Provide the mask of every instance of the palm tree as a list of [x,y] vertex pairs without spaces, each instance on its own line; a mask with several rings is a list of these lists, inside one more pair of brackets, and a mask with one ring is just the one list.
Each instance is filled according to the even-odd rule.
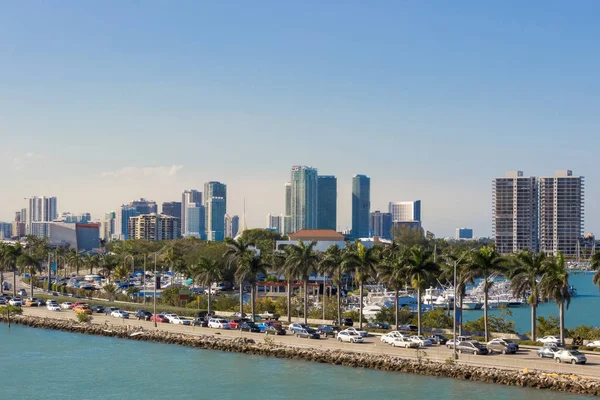
[[99,264],[99,259],[98,255],[87,253],[84,257],[83,259],[83,263],[86,268],[89,269],[89,274],[93,274],[94,267],[95,268],[99,268],[100,262]]
[[104,254],[106,255],[102,256],[101,263],[102,267],[100,271],[106,278],[108,283],[110,283],[110,279],[113,272],[116,268],[120,264],[117,258],[113,255],[109,254]]
[[404,271],[405,279],[410,282],[412,287],[417,290],[417,317],[418,335],[421,335],[422,324],[421,323],[421,311],[422,292],[427,284],[431,281],[434,276],[439,270],[438,265],[432,261],[432,252],[420,246],[414,246],[406,251],[404,262]]
[[[255,254],[254,250],[250,249],[253,244],[245,240],[241,236],[237,239],[227,238],[225,239],[226,245],[226,249],[223,256],[228,260],[228,266],[235,266],[237,270],[237,268],[244,258],[248,253]],[[240,306],[240,315],[243,316],[244,305],[243,300],[243,280],[242,282],[238,282],[239,286]],[[209,290],[213,290],[210,287]]]
[[377,267],[377,275],[378,281],[382,282],[393,289],[395,294],[395,321],[396,329],[398,329],[399,323],[399,305],[398,299],[400,290],[406,283],[405,265],[406,261],[402,254],[396,254],[392,252],[386,255]]
[[291,252],[291,248],[289,246],[285,246],[283,250],[275,251],[272,255],[272,267],[276,273],[280,276],[283,275],[286,282],[287,311],[288,324],[291,323],[291,317],[292,313],[291,308],[292,282],[294,279],[293,271],[288,267],[286,261],[289,256]]
[[560,340],[564,345],[564,320],[565,304],[567,309],[570,305],[571,295],[569,281],[569,274],[565,267],[564,255],[560,251],[557,256],[550,259],[545,263],[542,276],[539,285],[540,294],[542,298],[551,299],[555,300],[559,308]]
[[338,245],[334,244],[328,247],[320,261],[319,266],[319,272],[324,275],[328,275],[332,278],[332,283],[336,285],[337,289],[336,293],[337,303],[337,319],[339,324],[341,320],[341,289],[344,273],[343,256],[344,252]]
[[536,341],[536,313],[540,298],[539,287],[537,279],[542,275],[544,266],[546,262],[546,258],[545,253],[532,253],[528,251],[524,251],[517,254],[515,259],[516,263],[515,267],[511,270],[509,275],[511,286],[511,291],[515,297],[523,297],[529,293],[528,302],[531,308],[531,340]]
[[239,282],[248,281],[251,287],[251,316],[253,323],[255,320],[255,300],[256,286],[259,274],[266,274],[269,266],[268,264],[264,263],[261,256],[247,253],[243,258],[241,263],[239,263],[235,274],[236,278]]
[[41,272],[40,263],[38,259],[26,253],[22,253],[19,257],[17,262],[19,266],[22,273],[27,273],[30,275],[31,295],[33,298],[34,290],[34,277],[40,270]]
[[303,241],[299,241],[298,244],[289,245],[289,254],[286,260],[286,264],[291,276],[294,276],[303,281],[304,295],[304,323],[307,324],[308,316],[308,285],[310,276],[314,271],[315,273],[319,260],[318,256],[314,250],[315,242],[311,242],[307,244]]
[[212,284],[221,280],[223,275],[223,265],[215,260],[209,259],[205,257],[200,257],[198,264],[190,268],[191,278],[208,288],[208,303],[207,310],[210,315],[212,309],[211,304],[211,293]]
[[84,262],[83,259],[82,254],[77,251],[76,249],[72,249],[70,253],[68,254],[67,258],[67,262],[69,266],[71,272],[74,267],[77,275],[79,275],[79,272],[80,268],[84,266]]
[[471,254],[470,263],[467,270],[467,278],[479,277],[483,279],[484,309],[484,336],[486,343],[489,339],[488,320],[488,292],[493,283],[490,279],[490,276],[495,273],[505,271],[506,261],[493,247],[486,246]]
[[113,275],[116,281],[123,283],[127,280],[130,274],[129,268],[124,265],[119,263],[116,267],[113,272]]
[[13,296],[16,296],[16,290],[17,292],[16,283],[16,277],[18,269],[18,259],[22,254],[22,250],[21,244],[17,243],[11,246],[10,245],[3,247],[3,263],[7,269],[12,269],[13,275]]
[[186,267],[181,253],[177,247],[173,244],[168,247],[168,248],[162,256],[163,263],[168,267],[170,271],[181,272],[186,271]]
[[369,279],[375,275],[376,267],[380,264],[379,247],[374,247],[366,248],[359,241],[355,246],[352,246],[344,255],[344,268],[353,271],[355,281],[359,282],[359,328],[362,329],[363,323],[363,305],[364,283]]
[[596,252],[590,259],[591,268],[596,271],[593,277],[593,282],[599,289],[600,291],[600,252]]

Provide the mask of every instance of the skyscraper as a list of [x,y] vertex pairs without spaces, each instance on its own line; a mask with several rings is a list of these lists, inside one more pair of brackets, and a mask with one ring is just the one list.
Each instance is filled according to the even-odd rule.
[[[206,235],[208,240],[221,241],[224,239],[224,220],[227,208],[226,209],[227,199],[227,188],[225,184],[214,181],[204,183],[204,191],[206,222]],[[213,199],[219,199],[214,201]]]
[[292,195],[292,187],[291,182],[286,182],[285,187],[285,210],[283,218],[282,234],[287,234],[292,232],[292,215],[291,217],[292,209],[291,203]]
[[206,212],[207,219],[206,222],[206,228],[207,240],[214,241],[224,241],[225,228],[226,200],[222,197],[218,197],[212,196],[207,203]]
[[173,201],[171,202],[163,202],[162,205],[162,214],[172,216],[177,218],[181,218],[182,204],[181,202]]
[[539,178],[540,186],[540,250],[548,254],[557,255],[559,251],[568,256],[577,255],[578,246],[583,235],[584,219],[584,176],[574,176],[570,170],[556,171],[554,176]]
[[392,239],[391,229],[392,231],[392,215],[389,213],[383,213],[379,211],[375,211],[370,214],[370,230],[371,236],[386,239]]
[[187,213],[190,205],[198,203],[202,205],[202,193],[194,189],[189,190],[185,190],[182,192],[181,211],[181,235],[184,237],[190,236],[189,235],[187,219]]
[[135,208],[140,215],[147,214],[158,213],[158,209],[156,201],[151,200],[147,200],[143,198],[139,198],[141,199],[130,201],[129,206]]
[[420,199],[415,201],[408,201],[390,202],[388,211],[392,216],[392,222],[421,222],[421,203]]
[[204,239],[206,239],[206,232],[205,207],[200,203],[190,203],[185,212],[186,216],[186,224],[185,233],[184,237],[194,237]]
[[317,169],[307,166],[293,166],[291,172],[291,231],[296,232],[302,229],[317,229],[317,206],[318,192],[317,175],[318,177]]
[[370,210],[370,178],[364,175],[354,175],[352,183],[352,238],[364,238],[369,236]]
[[317,179],[318,193],[317,205],[318,209],[317,214],[317,229],[327,229],[336,230],[337,222],[337,179],[335,176],[323,175],[319,175]]
[[49,222],[53,222],[58,216],[57,207],[57,197],[37,197],[35,196],[28,199],[28,209],[26,213],[27,220],[26,225],[26,232],[35,236],[42,237],[47,237],[49,234]]
[[118,211],[117,217],[116,235],[119,239],[123,240],[127,240],[129,237],[129,219],[140,215],[136,208],[128,205],[122,205]]
[[539,207],[538,184],[537,178],[523,176],[523,171],[508,171],[504,177],[494,179],[493,184],[493,232],[496,248],[500,254],[507,254],[523,250],[538,251],[539,245],[538,214]]
[[271,213],[267,214],[266,223],[266,229],[277,232],[282,233],[283,227],[284,217],[282,214],[276,215],[278,214],[269,214]]
[[235,215],[232,216],[226,213],[225,218],[225,237],[234,238],[236,237],[239,230],[239,216]]

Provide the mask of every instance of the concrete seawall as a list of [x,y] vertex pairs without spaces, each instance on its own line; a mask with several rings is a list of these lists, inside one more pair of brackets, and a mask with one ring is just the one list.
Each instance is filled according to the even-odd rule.
[[[124,325],[102,324],[81,324],[71,320],[25,316],[12,316],[10,322],[31,327],[135,340],[139,340],[188,346],[203,349],[216,350],[332,364],[358,368],[365,368],[450,378],[523,387],[554,390],[587,395],[600,395],[600,381],[563,374],[546,374],[533,371],[528,372],[448,363],[433,362],[426,360],[413,360],[390,355],[379,355],[339,350],[312,348],[301,348],[273,343],[262,338],[259,342],[247,337],[223,338],[210,335],[191,335],[151,329],[133,328]],[[0,322],[7,323],[6,316],[1,315]]]

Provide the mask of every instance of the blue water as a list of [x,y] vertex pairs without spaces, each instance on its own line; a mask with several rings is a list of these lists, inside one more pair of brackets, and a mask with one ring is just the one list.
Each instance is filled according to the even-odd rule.
[[[597,286],[594,285],[592,281],[593,274],[571,274],[569,277],[570,284],[574,286],[577,290],[577,296],[573,297],[569,308],[565,314],[565,327],[572,328],[578,325],[591,325],[596,326],[600,325],[600,293]],[[527,306],[516,308],[509,308],[513,315],[509,318],[515,322],[517,332],[522,333],[531,332],[531,309]],[[538,308],[537,315],[546,317],[551,316],[558,317],[558,306],[553,302],[540,304]],[[473,310],[469,311],[465,310],[463,316],[464,321],[474,320],[483,316],[483,310]],[[498,313],[498,309],[491,309],[487,311],[489,315]]]
[[0,325],[0,376],[2,380],[0,399],[52,399],[119,400],[131,398],[142,399],[235,399],[345,399],[382,398],[443,399],[447,398],[501,400],[577,400],[587,397],[554,392],[405,374],[351,368],[304,362],[205,350],[146,342],[140,342],[15,326]]

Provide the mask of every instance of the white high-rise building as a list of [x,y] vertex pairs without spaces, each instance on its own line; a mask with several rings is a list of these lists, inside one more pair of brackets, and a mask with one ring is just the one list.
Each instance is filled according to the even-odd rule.
[[284,218],[283,214],[275,215],[277,214],[269,214],[271,213],[267,214],[266,223],[266,229],[278,232],[282,234],[283,234],[284,226]]
[[570,170],[556,171],[554,177],[540,177],[540,250],[548,254],[556,255],[559,251],[566,255],[571,256],[577,255],[578,245],[583,235],[584,223],[584,176],[574,176]]
[[236,237],[239,230],[239,216],[226,214],[225,217],[225,237],[228,238],[234,238]]
[[421,222],[421,203],[420,199],[415,201],[408,201],[390,202],[388,211],[392,216],[392,222]]
[[522,171],[508,171],[504,177],[493,179],[493,232],[496,248],[500,254],[507,254],[527,250],[537,252],[539,248],[539,239],[538,218],[539,206],[538,181],[536,177],[525,177]]
[[49,234],[49,222],[53,222],[58,216],[57,207],[57,197],[45,197],[47,196],[37,197],[35,196],[28,199],[28,209],[26,213],[26,233],[29,234],[40,237],[47,237]]
[[[203,204],[202,199],[202,192],[192,189],[190,190],[185,190],[182,192],[181,211],[181,219],[180,223],[181,229],[181,236],[186,237],[191,235],[188,229],[188,224],[187,220],[188,216],[188,209],[196,204]],[[201,233],[204,234],[204,232]]]

